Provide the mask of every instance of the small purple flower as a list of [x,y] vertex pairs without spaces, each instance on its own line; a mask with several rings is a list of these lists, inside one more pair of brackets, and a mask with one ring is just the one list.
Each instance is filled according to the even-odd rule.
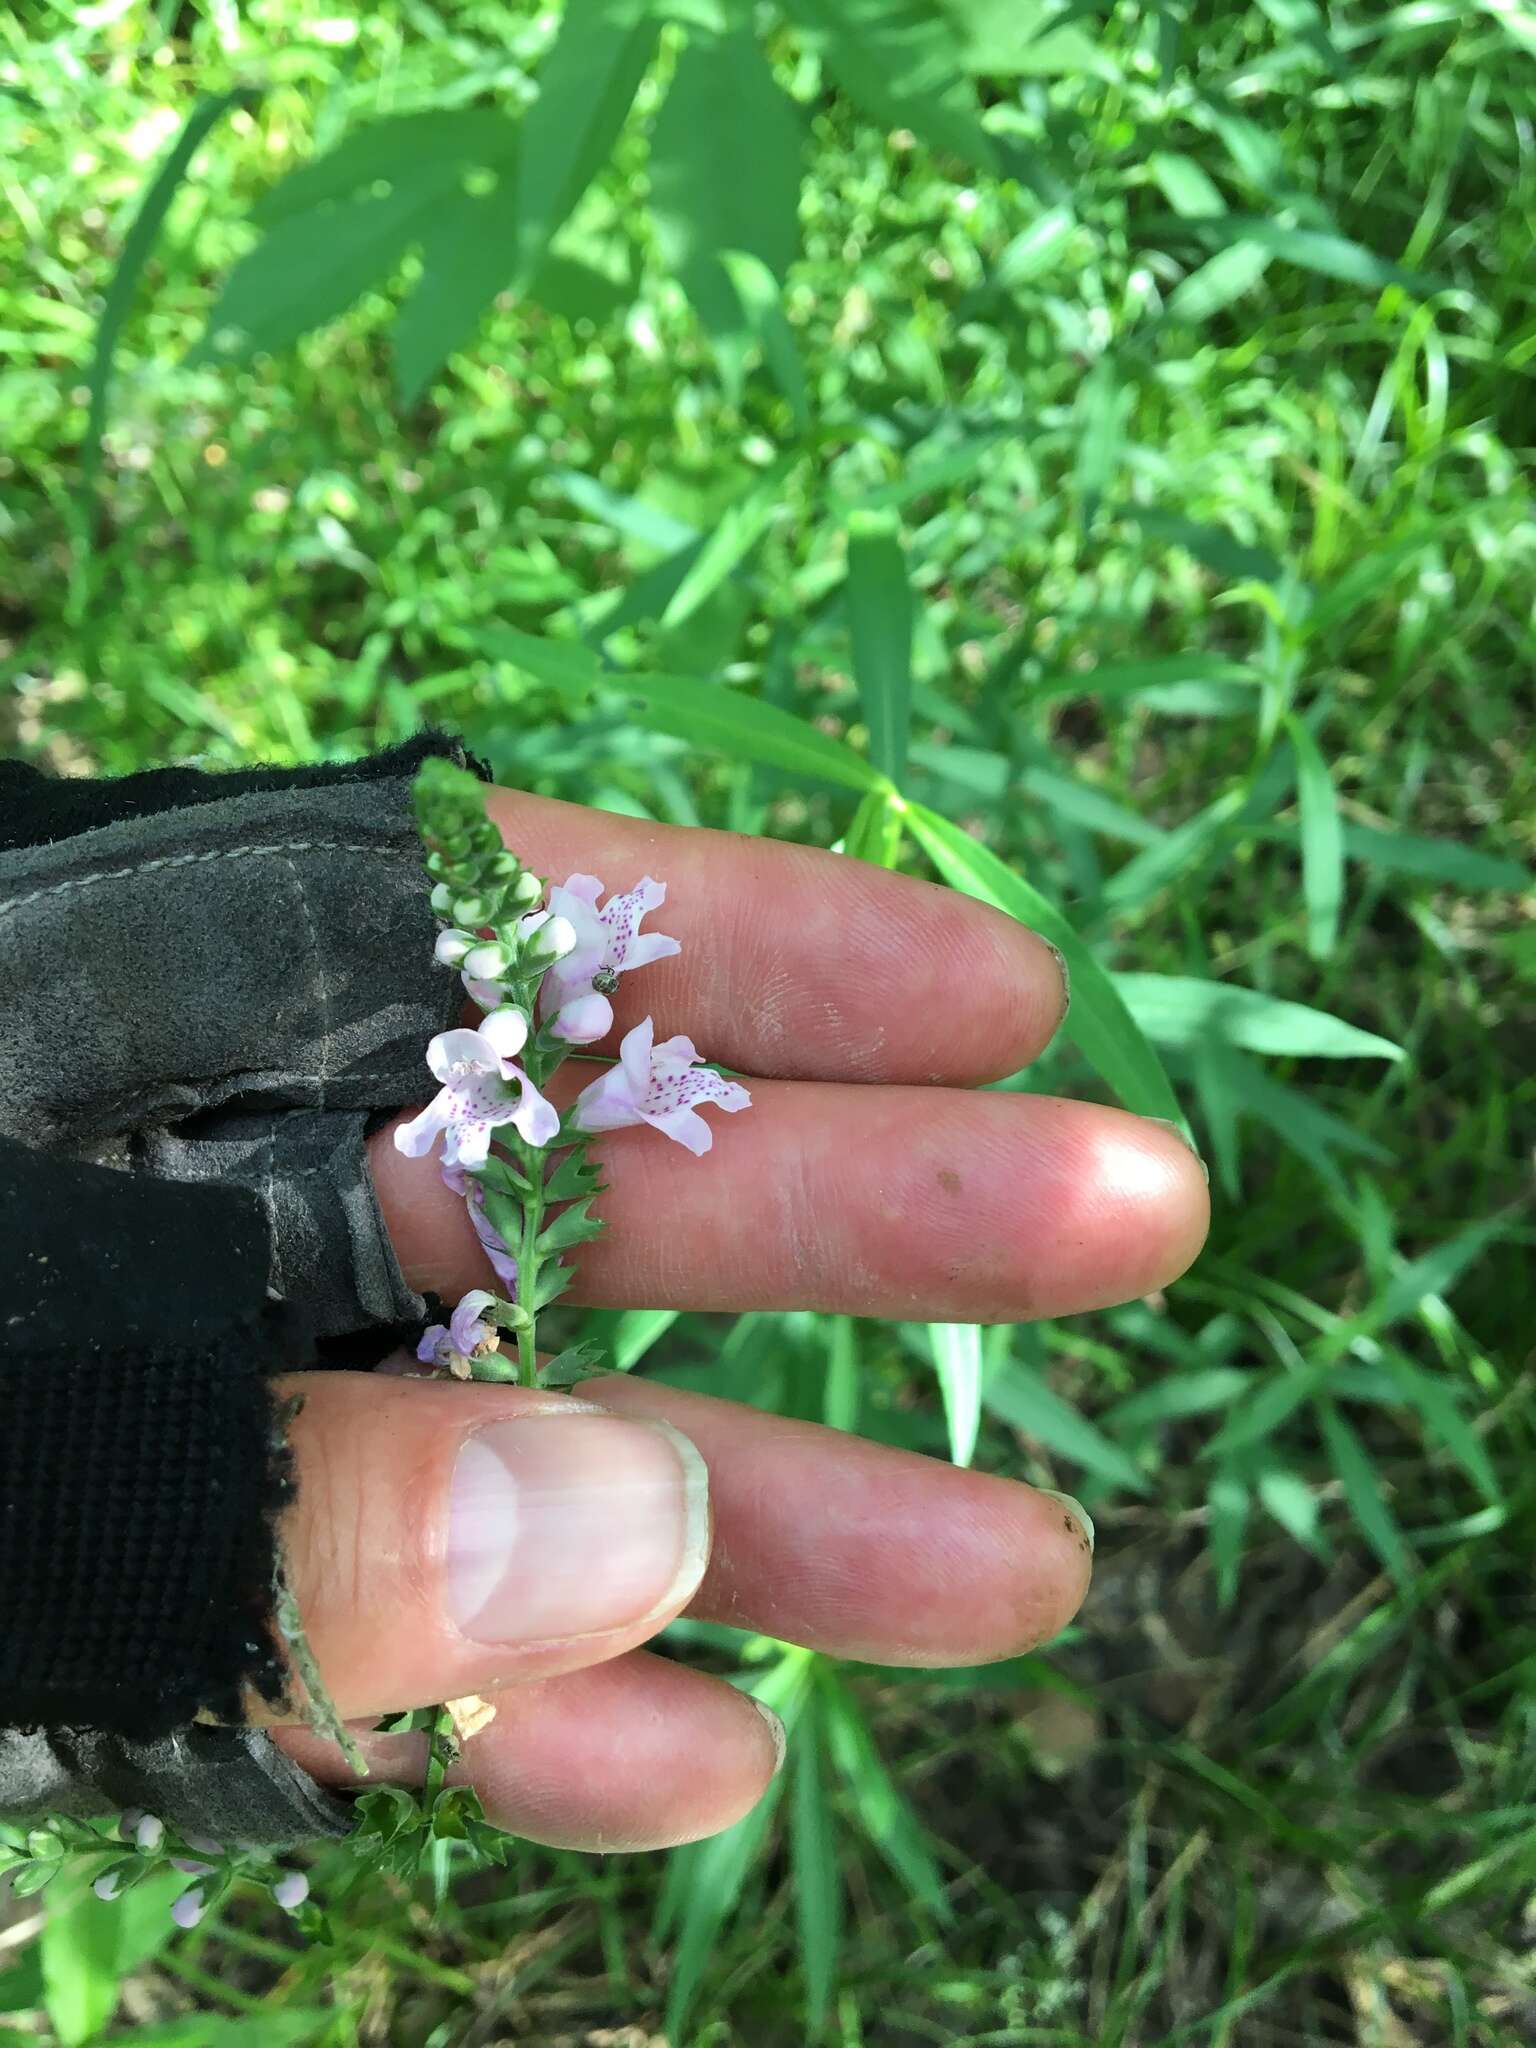
[[199,1888],[193,1887],[181,1894],[173,1903],[170,1909],[171,1917],[178,1927],[187,1930],[195,1928],[204,1916],[206,1910],[202,1892]]
[[654,1047],[654,1021],[648,1017],[622,1040],[619,1062],[580,1093],[574,1119],[581,1130],[598,1132],[647,1123],[699,1155],[711,1148],[713,1133],[694,1105],[711,1101],[731,1113],[748,1107],[752,1098],[744,1087],[700,1066],[700,1057],[690,1039],[680,1035]]
[[455,1193],[465,1197],[475,1232],[490,1265],[511,1299],[515,1300],[519,1265],[487,1214],[483,1186],[460,1166],[443,1165],[442,1180]]
[[295,1912],[308,1898],[310,1886],[306,1874],[300,1871],[289,1871],[276,1881],[272,1888],[272,1895],[276,1903],[286,1912]]
[[[506,1021],[491,1030],[454,1029],[432,1038],[426,1055],[431,1072],[443,1085],[434,1100],[414,1120],[395,1129],[395,1146],[408,1157],[429,1153],[440,1134],[445,1134],[443,1162],[473,1168],[486,1164],[492,1131],[511,1123],[529,1145],[542,1147],[559,1131],[559,1116],[505,1049],[515,1038],[520,1049],[528,1027],[520,1012],[507,1010],[495,1014]],[[518,1038],[512,1018],[521,1019],[522,1038]]]
[[639,932],[642,919],[665,902],[666,887],[647,875],[629,892],[615,894],[599,909],[603,885],[597,877],[578,873],[550,891],[550,907],[567,919],[575,934],[574,947],[548,971],[541,986],[540,1011],[558,1035],[577,1045],[596,1042],[612,1028],[613,1014],[609,999],[619,974],[675,954],[681,950],[679,941],[665,935]]
[[496,1325],[481,1319],[481,1311],[498,1298],[487,1290],[472,1290],[462,1298],[452,1316],[449,1326],[432,1325],[424,1333],[417,1347],[417,1360],[445,1368],[459,1378],[470,1377],[470,1361],[485,1348],[496,1348],[491,1340],[500,1340]]

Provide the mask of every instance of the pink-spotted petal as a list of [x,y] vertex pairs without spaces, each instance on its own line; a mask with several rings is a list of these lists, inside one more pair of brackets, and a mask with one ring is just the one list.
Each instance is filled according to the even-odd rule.
[[414,1119],[395,1128],[394,1139],[396,1149],[405,1156],[421,1157],[431,1150],[439,1135],[448,1125],[452,1107],[450,1091],[443,1089]]

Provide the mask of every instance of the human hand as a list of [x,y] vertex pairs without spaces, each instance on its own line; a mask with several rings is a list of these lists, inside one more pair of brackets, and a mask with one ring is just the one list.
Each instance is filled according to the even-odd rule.
[[[853,1658],[919,1666],[970,1664],[1012,1655],[1052,1637],[1077,1611],[1090,1577],[1089,1541],[1057,1498],[1026,1486],[641,1380],[610,1376],[566,1395],[330,1372],[294,1382],[306,1401],[292,1431],[301,1484],[285,1542],[307,1635],[340,1712],[367,1727],[385,1713],[473,1693],[495,1698],[497,1718],[468,1744],[461,1769],[498,1825],[548,1844],[610,1850],[668,1845],[728,1826],[759,1798],[779,1758],[775,1730],[742,1692],[640,1647],[683,1611]],[[624,888],[647,871],[668,880],[667,922],[684,952],[647,970],[642,1000],[662,1035],[683,1030],[752,1080],[753,1113],[719,1123],[706,1160],[618,1131],[593,1148],[610,1185],[597,1206],[612,1228],[581,1251],[571,1300],[701,1310],[804,1309],[911,1320],[1002,1322],[1065,1315],[1142,1295],[1182,1273],[1202,1243],[1209,1209],[1201,1167],[1173,1131],[1118,1109],[978,1088],[1037,1057],[1065,1012],[1063,973],[1051,947],[997,912],[938,888],[810,849],[645,823],[505,791],[492,793],[491,815],[528,865],[550,875],[596,870]],[[409,1281],[451,1300],[488,1278],[463,1202],[443,1186],[436,1160],[400,1156],[388,1128],[372,1140],[372,1169],[385,1221]],[[421,1737],[361,1737],[375,1774],[408,1782],[421,1772]],[[282,1745],[331,1783],[351,1780],[339,1754],[306,1730],[286,1728]],[[556,1076],[562,1103],[587,1078],[574,1060]],[[613,1042],[639,1015],[621,984]]]

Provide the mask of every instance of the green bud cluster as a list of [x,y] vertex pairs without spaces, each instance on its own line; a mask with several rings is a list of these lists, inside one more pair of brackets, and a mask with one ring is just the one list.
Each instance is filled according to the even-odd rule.
[[423,763],[413,783],[413,800],[421,836],[428,849],[426,866],[433,883],[430,902],[435,913],[450,923],[473,930],[514,918],[542,900],[543,883],[504,846],[499,832],[485,811],[484,786],[469,772],[438,756]]

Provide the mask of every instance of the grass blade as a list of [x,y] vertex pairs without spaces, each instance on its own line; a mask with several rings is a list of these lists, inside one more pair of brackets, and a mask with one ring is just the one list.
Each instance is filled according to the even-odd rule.
[[1063,914],[989,849],[950,822],[922,806],[908,804],[906,814],[910,827],[949,884],[1000,909],[1048,938],[1063,953],[1071,978],[1072,1000],[1063,1029],[1126,1106],[1139,1113],[1182,1122],[1179,1106],[1155,1051],[1118,992],[1115,985]]
[[978,1434],[981,1409],[982,1355],[980,1327],[972,1324],[930,1324],[929,1333],[944,1404],[952,1462],[967,1467],[972,1461]]
[[1307,914],[1309,954],[1316,960],[1328,959],[1336,947],[1343,896],[1344,841],[1336,791],[1328,768],[1310,728],[1293,712],[1285,721],[1296,758],[1303,873],[1303,892]]
[[850,518],[848,600],[854,672],[870,737],[870,753],[876,765],[899,787],[905,774],[910,722],[912,606],[908,572],[894,515],[861,510]]

